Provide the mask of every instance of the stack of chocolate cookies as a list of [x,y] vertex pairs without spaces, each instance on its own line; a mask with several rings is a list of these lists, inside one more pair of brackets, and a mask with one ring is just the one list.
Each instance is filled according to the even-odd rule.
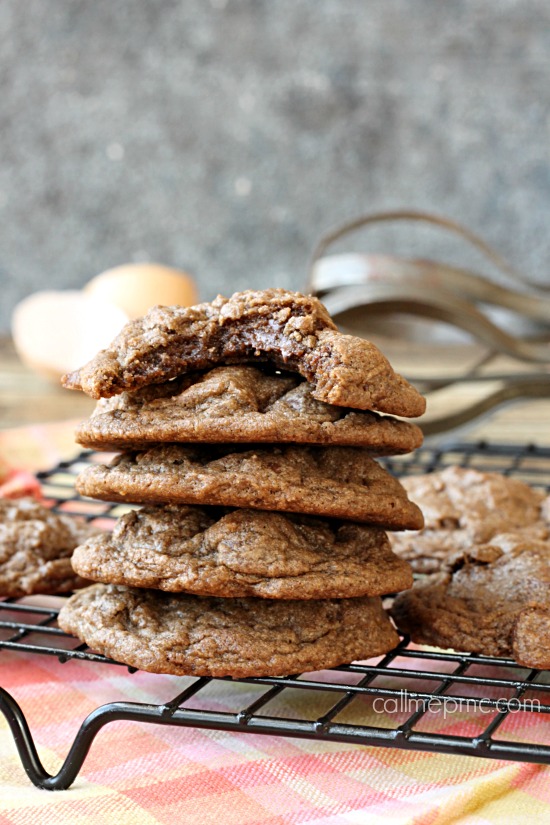
[[93,537],[74,551],[73,566],[79,574],[98,583],[74,595],[60,612],[59,624],[95,649],[128,664],[155,672],[216,676],[282,675],[328,667],[385,653],[397,644],[397,635],[382,605],[381,596],[412,586],[411,566],[392,552],[385,530],[419,529],[423,516],[400,484],[372,456],[410,452],[423,441],[417,426],[379,413],[415,418],[424,411],[424,399],[397,373],[371,342],[340,334],[321,303],[314,298],[277,289],[258,292],[249,291],[190,308],[157,306],[143,318],[128,324],[112,345],[81,370],[64,378],[64,385],[100,398],[96,411],[77,431],[78,443],[97,449],[123,451],[110,465],[89,466],[76,482],[80,492],[91,497],[146,505],[123,516],[110,534]]

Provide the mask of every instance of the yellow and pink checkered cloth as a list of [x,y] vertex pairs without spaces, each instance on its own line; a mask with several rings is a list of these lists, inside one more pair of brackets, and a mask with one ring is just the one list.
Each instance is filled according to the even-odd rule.
[[[413,823],[420,825],[442,825],[446,823],[519,823],[528,818],[530,825],[550,822],[550,768],[529,764],[265,736],[118,722],[107,725],[98,735],[74,785],[66,792],[47,792],[33,788],[25,774],[6,723],[0,717],[0,825],[68,825],[180,823],[187,825],[281,825],[292,822],[314,825]],[[0,655],[0,682],[22,706],[46,769],[56,774],[85,716],[101,704],[118,700],[159,703],[172,699],[182,684],[173,677],[141,673],[130,675],[124,668],[74,661],[62,664],[55,658],[2,651]],[[68,423],[0,432],[0,458],[7,465],[36,469],[47,467],[76,451],[72,442],[72,423]],[[242,706],[252,699],[251,686],[216,681],[210,686],[209,707],[234,712],[236,689]],[[472,736],[476,722],[465,713],[456,713],[447,720],[446,732]],[[549,725],[548,716],[531,714],[529,719],[512,718],[510,735],[520,738],[528,732],[522,726]],[[291,715],[304,710],[292,704],[302,701],[292,695],[280,712]]]

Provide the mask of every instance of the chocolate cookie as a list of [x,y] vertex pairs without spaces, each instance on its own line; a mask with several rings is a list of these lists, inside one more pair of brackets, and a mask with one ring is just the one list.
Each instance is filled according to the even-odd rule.
[[150,385],[134,392],[100,400],[90,419],[78,426],[75,439],[85,447],[109,450],[144,449],[154,444],[195,442],[228,443],[251,442],[334,444],[366,447],[372,454],[389,455],[410,452],[422,444],[422,431],[413,424],[371,412],[359,412],[327,404],[312,398],[312,386],[295,374],[270,374],[251,366],[217,367],[205,373],[189,373],[162,384]]
[[94,528],[71,517],[57,514],[32,499],[22,498],[14,500],[0,499],[0,597],[17,597],[40,593],[45,594],[66,592],[83,586],[88,583],[74,573],[70,558],[75,547],[97,532]]
[[174,378],[182,373],[221,365],[268,361],[280,368],[300,373],[311,384],[313,397],[330,404],[364,410],[376,410],[406,417],[420,416],[425,410],[425,400],[403,377],[395,373],[388,361],[373,344],[363,339],[341,334],[318,299],[279,289],[235,293],[230,299],[219,296],[212,302],[190,307],[155,307],[144,317],[128,323],[110,346],[81,369],[64,377],[63,384],[70,389],[80,389],[95,398],[110,396]]
[[75,551],[72,560],[73,568],[85,578],[108,583],[224,597],[256,596],[275,599],[323,599],[381,595],[412,587],[411,567],[391,552],[385,533],[380,529],[347,522],[336,522],[308,517],[253,510],[235,510],[226,514],[216,510],[178,505],[145,508],[125,514],[117,523],[112,534],[103,534],[89,539]]
[[418,643],[494,656],[511,656],[520,664],[537,668],[550,668],[550,542],[527,540],[522,535],[510,534],[494,537],[490,544],[476,546],[456,560],[453,570],[433,576],[396,597],[391,611],[398,627]]
[[498,474],[451,466],[442,471],[400,479],[412,500],[418,504],[424,515],[425,525],[420,532],[391,535],[392,548],[401,557],[409,561],[416,572],[434,572],[452,563],[455,556],[475,544],[487,543],[495,534],[522,529],[532,538],[547,539],[550,535],[550,527],[544,503],[544,495],[521,481]]
[[421,511],[408,500],[400,483],[378,464],[362,448],[344,447],[273,446],[239,450],[232,446],[198,446],[166,445],[142,452],[119,456],[109,465],[90,466],[77,478],[76,487],[81,494],[107,500],[146,503],[169,503],[206,504],[303,513],[370,523],[393,528],[419,528],[423,524]]
[[280,601],[264,599],[218,599],[98,584],[83,590],[70,598],[59,614],[59,625],[67,632],[74,634],[95,650],[128,665],[152,672],[188,675],[224,677],[280,676],[330,667],[382,654],[395,647],[398,638],[378,598],[367,598],[314,601]]

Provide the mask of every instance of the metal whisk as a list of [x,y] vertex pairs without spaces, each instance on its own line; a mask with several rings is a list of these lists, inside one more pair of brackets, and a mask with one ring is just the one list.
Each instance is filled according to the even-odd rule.
[[[408,379],[428,395],[450,386],[466,382],[482,382],[487,388],[486,395],[455,412],[420,424],[427,436],[443,433],[461,426],[510,401],[528,398],[550,398],[550,298],[546,293],[550,288],[532,282],[518,273],[495,251],[473,232],[446,218],[414,211],[399,211],[365,215],[345,224],[323,236],[313,251],[306,290],[319,296],[337,323],[369,338],[369,330],[378,328],[380,317],[397,313],[445,323],[470,335],[482,348],[482,354],[473,366],[467,366],[460,374],[432,376],[407,375]],[[426,223],[457,234],[489,259],[513,285],[501,285],[467,269],[429,260],[400,258],[392,255],[354,254],[326,255],[328,248],[338,240],[359,229],[376,224],[404,220]],[[524,337],[504,329],[489,316],[493,310],[510,312],[524,327],[526,321],[537,329],[537,336]],[[506,355],[520,362],[516,371],[486,372],[487,368],[496,357]]]

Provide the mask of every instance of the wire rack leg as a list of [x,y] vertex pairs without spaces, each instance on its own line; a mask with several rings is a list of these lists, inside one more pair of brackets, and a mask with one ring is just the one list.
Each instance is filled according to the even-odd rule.
[[31,782],[39,788],[47,790],[65,790],[73,783],[79,772],[95,737],[102,727],[109,722],[123,719],[132,720],[139,720],[144,712],[151,712],[151,707],[144,707],[142,713],[121,703],[113,703],[102,706],[91,713],[83,722],[75,738],[68,754],[57,775],[50,775],[44,768],[38,755],[31,732],[23,712],[14,698],[5,690],[0,687],[0,711],[4,714],[11,731],[23,766]]
[[[57,775],[50,775],[44,768],[38,755],[31,732],[23,712],[16,700],[4,689],[0,687],[0,711],[4,714],[11,731],[23,766],[31,782],[39,788],[47,790],[66,790],[71,786],[78,774],[96,736],[103,726],[112,721],[128,721],[185,727],[200,727],[218,729],[229,729],[247,730],[246,725],[229,725],[225,719],[211,719],[212,714],[196,712],[188,715],[183,710],[178,713],[177,702],[161,705],[143,704],[119,701],[103,705],[90,713],[83,722]],[[190,696],[204,685],[205,679],[197,679],[196,683],[187,688],[177,699]]]

